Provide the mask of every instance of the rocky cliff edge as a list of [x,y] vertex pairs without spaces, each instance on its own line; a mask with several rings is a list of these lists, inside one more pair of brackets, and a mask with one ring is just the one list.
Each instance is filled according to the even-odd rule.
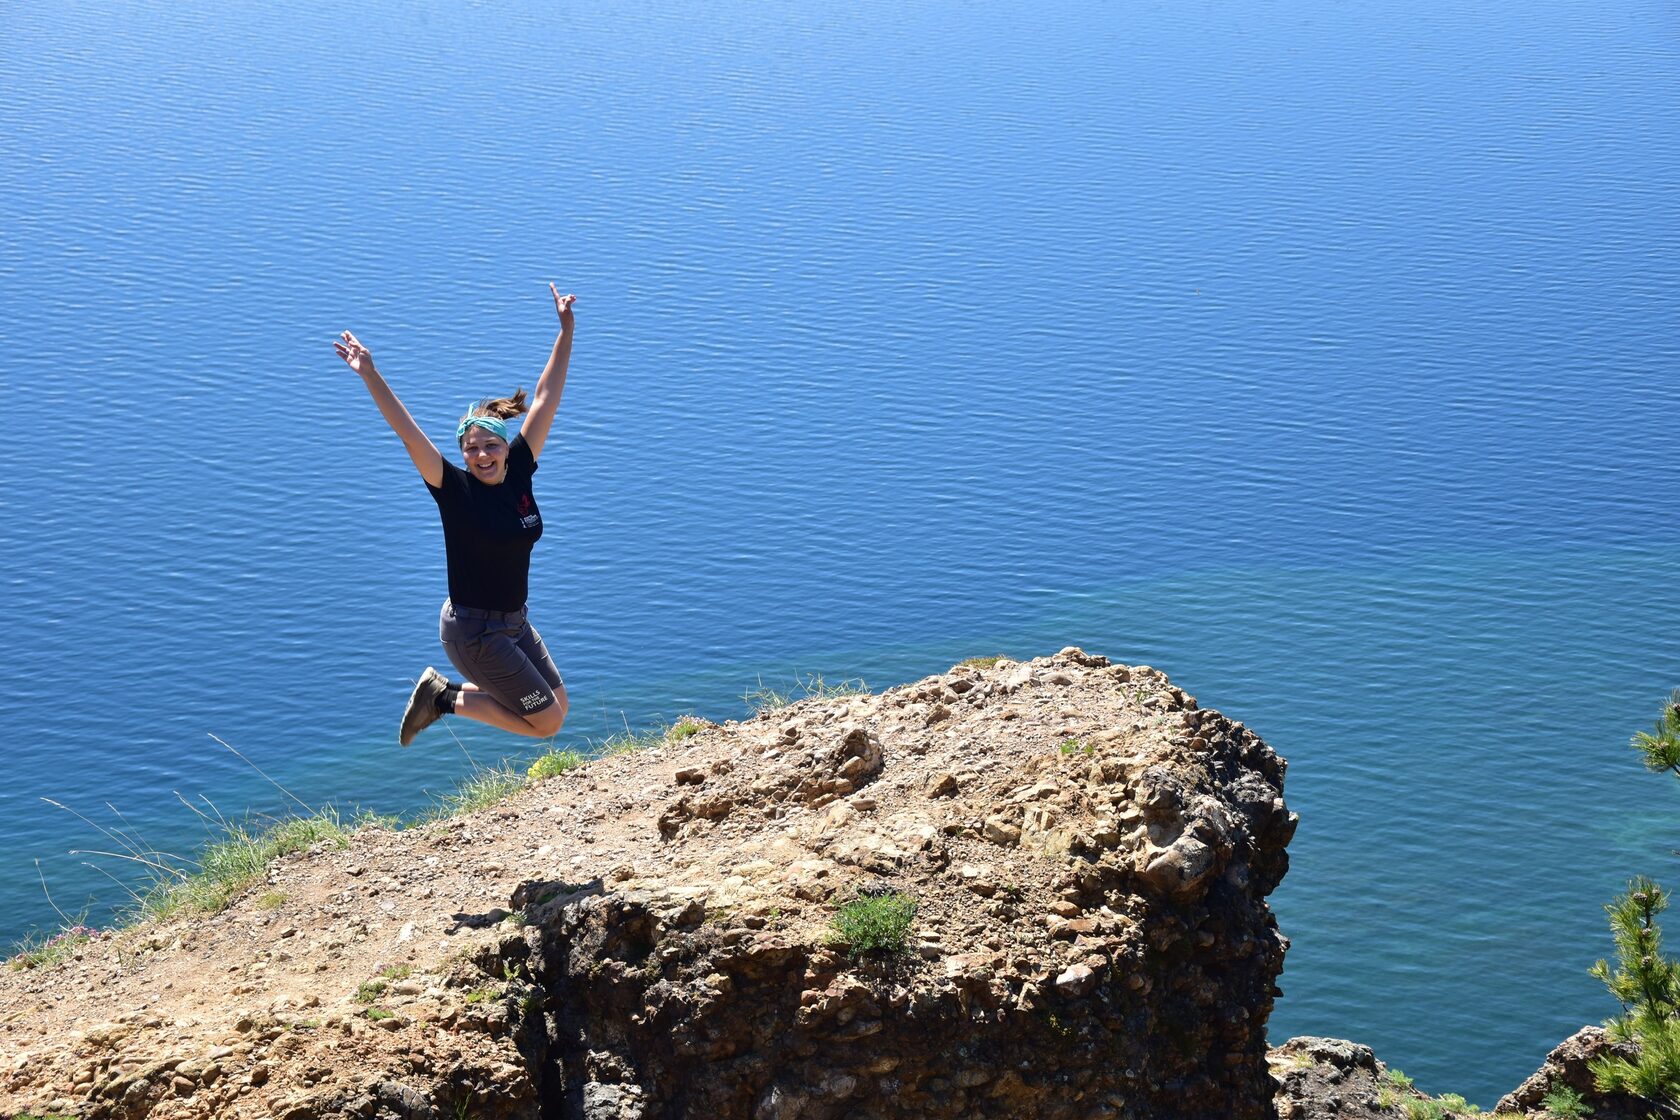
[[[1196,703],[1153,668],[1116,665],[1072,647],[1050,658],[968,665],[875,695],[811,699],[635,753],[607,757],[528,787],[490,810],[404,831],[364,829],[343,849],[324,845],[273,864],[263,883],[222,913],[128,930],[55,967],[0,974],[0,1116],[32,1112],[91,1118],[586,1117],[590,1120],[995,1117],[1256,1120],[1273,1115],[1265,1031],[1285,944],[1264,901],[1284,874],[1295,820],[1282,798],[1284,764],[1252,730]],[[837,911],[860,898],[915,903],[904,950],[859,952],[834,931]]]

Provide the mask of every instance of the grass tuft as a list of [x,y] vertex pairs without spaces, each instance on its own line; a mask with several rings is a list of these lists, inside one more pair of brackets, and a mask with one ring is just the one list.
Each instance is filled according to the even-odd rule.
[[594,749],[598,757],[606,757],[660,747],[688,739],[705,729],[706,723],[694,717],[685,716],[670,724],[657,726],[640,731],[627,730],[611,736]]
[[583,766],[594,759],[651,749],[689,739],[706,728],[705,722],[693,716],[684,716],[671,724],[638,731],[627,729],[596,744],[590,744],[587,750],[571,749],[551,750],[531,763],[526,772],[528,781],[540,781]]
[[639,732],[625,731],[610,737],[599,746],[599,757],[607,757],[656,748],[666,743],[666,729],[661,727]]
[[184,913],[215,913],[224,909],[247,888],[263,876],[269,864],[279,858],[325,842],[339,848],[348,846],[350,831],[335,809],[324,809],[311,816],[285,819],[262,828],[251,822],[223,822],[224,834],[205,847],[196,861],[151,863],[153,885],[139,900],[139,920],[166,918]]
[[504,761],[493,766],[475,766],[474,770],[458,782],[455,789],[441,798],[429,819],[443,819],[476,811],[498,803],[519,790],[526,784],[526,775]]
[[844,945],[854,957],[873,952],[896,953],[906,950],[908,931],[918,909],[916,900],[897,891],[860,897],[841,906],[832,919],[830,939],[833,943]]
[[5,961],[8,967],[15,970],[26,970],[54,966],[72,957],[81,947],[102,936],[100,931],[78,923],[51,935],[27,939],[19,945],[17,952]]
[[742,700],[757,714],[776,711],[807,699],[830,699],[847,696],[868,695],[868,685],[860,679],[846,679],[830,685],[821,674],[811,674],[798,679],[786,690],[768,686],[759,678],[758,687],[743,694]]
[[993,667],[1000,662],[1009,659],[1005,654],[974,657],[965,659],[958,663],[961,667],[967,667],[984,669]]
[[[334,807],[314,809],[277,784],[277,788],[306,811],[306,815],[281,818],[250,816],[238,821],[227,818],[206,798],[198,804],[176,795],[204,823],[210,838],[193,859],[161,851],[146,843],[114,808],[118,823],[107,826],[49,797],[45,802],[74,816],[112,843],[104,850],[73,849],[71,853],[121,860],[139,867],[141,883],[136,887],[124,886],[132,902],[105,933],[184,914],[218,913],[262,879],[275,859],[324,844],[340,848],[348,846],[350,836],[358,827],[395,827],[395,819],[359,813],[347,822]],[[23,942],[10,962],[14,967],[40,967],[55,964],[97,933],[66,917],[66,930],[39,943]],[[253,900],[258,909],[274,909],[285,902],[284,892],[270,891]]]

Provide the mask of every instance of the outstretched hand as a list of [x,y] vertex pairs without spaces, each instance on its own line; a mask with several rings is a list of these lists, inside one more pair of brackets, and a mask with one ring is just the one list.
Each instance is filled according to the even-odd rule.
[[348,331],[344,331],[339,339],[334,340],[335,353],[356,373],[363,376],[374,371],[375,367],[369,351]]
[[564,330],[569,334],[574,327],[574,318],[572,307],[576,297],[572,294],[561,295],[555,285],[551,282],[550,286],[557,312]]

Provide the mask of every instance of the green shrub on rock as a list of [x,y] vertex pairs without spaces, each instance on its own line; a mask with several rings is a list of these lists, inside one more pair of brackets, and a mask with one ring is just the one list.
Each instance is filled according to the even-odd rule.
[[[1663,955],[1656,916],[1669,906],[1669,894],[1643,875],[1629,882],[1627,891],[1606,907],[1619,958],[1614,970],[1606,959],[1598,961],[1591,970],[1623,1007],[1623,1012],[1606,1023],[1611,1040],[1635,1044],[1638,1053],[1633,1059],[1613,1055],[1593,1061],[1592,1069],[1600,1090],[1634,1095],[1669,1114],[1680,1110],[1680,962]],[[1649,770],[1680,773],[1680,690],[1675,691],[1664,706],[1653,732],[1635,734],[1631,745],[1642,753]]]
[[1612,1056],[1596,1060],[1592,1067],[1600,1089],[1634,1095],[1661,1106],[1680,1108],[1680,963],[1661,952],[1661,932],[1655,917],[1669,906],[1669,894],[1649,879],[1640,877],[1630,882],[1627,892],[1606,907],[1617,946],[1618,962],[1614,969],[1603,959],[1591,969],[1623,1006],[1623,1013],[1606,1022],[1612,1040],[1632,1042],[1639,1048],[1636,1059]]
[[532,781],[539,781],[562,774],[582,766],[585,760],[580,752],[569,750],[552,750],[537,758],[527,769],[527,778]]
[[854,957],[870,952],[896,953],[906,949],[908,931],[919,906],[913,898],[898,892],[863,896],[843,905],[833,918],[831,939],[836,943],[846,946]]

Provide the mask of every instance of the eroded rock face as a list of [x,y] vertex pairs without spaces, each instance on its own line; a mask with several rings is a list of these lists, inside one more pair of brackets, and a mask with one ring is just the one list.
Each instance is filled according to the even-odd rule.
[[[546,900],[530,909],[529,973],[545,994],[546,1100],[566,1114],[630,1120],[685,1116],[802,1120],[848,1117],[1270,1117],[1264,1029],[1284,945],[1262,900],[1283,875],[1294,819],[1282,801],[1282,763],[1257,737],[1178,692],[1153,670],[1122,668],[1072,649],[1042,662],[957,671],[875,697],[800,707],[739,726],[728,754],[713,761],[698,789],[673,790],[658,819],[666,846],[715,842],[725,822],[740,830],[724,854],[675,876],[636,868],[615,884],[563,882],[537,888]],[[920,901],[913,956],[853,958],[808,923],[859,892],[898,890]]]
[[[1264,1031],[1285,946],[1264,900],[1284,874],[1295,820],[1282,799],[1283,763],[1253,732],[1190,699],[1157,672],[1070,650],[1029,662],[969,665],[876,695],[811,699],[640,753],[604,758],[526,789],[501,806],[421,834],[362,833],[347,852],[315,851],[270,873],[294,929],[272,932],[248,900],[190,932],[149,934],[158,949],[107,958],[129,997],[156,1009],[117,1050],[51,1042],[76,1016],[44,1001],[18,1033],[28,1058],[0,1080],[0,1106],[134,1120],[200,1117],[586,1117],[590,1120],[826,1120],[907,1117],[1169,1120],[1261,1120],[1274,1114]],[[895,891],[918,904],[904,952],[857,955],[834,940],[833,915],[846,901]],[[216,1005],[224,986],[280,1010],[260,1020]],[[235,959],[245,944],[266,946],[255,964]]]

